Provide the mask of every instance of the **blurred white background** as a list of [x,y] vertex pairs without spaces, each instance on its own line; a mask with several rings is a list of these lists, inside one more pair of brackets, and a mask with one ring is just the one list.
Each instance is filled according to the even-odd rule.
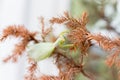
[[[39,24],[38,17],[42,16],[48,19],[56,15],[64,14],[62,13],[65,11],[69,11],[70,0],[0,0],[0,34],[1,34],[3,29],[6,27],[10,25],[23,25],[27,28],[34,31],[39,30],[40,25]],[[6,64],[2,62],[2,60],[5,56],[10,55],[14,47],[14,43],[15,45],[19,40],[20,39],[11,38],[13,39],[8,38],[4,43],[0,43],[0,80],[23,80],[23,78],[25,71],[26,66],[25,59],[24,57],[20,59],[18,63],[14,63],[10,62],[11,63],[6,63]],[[57,75],[58,71],[56,67],[55,66],[52,61],[53,60],[51,57],[50,59],[40,62],[40,70],[41,72],[46,74]],[[50,68],[53,67],[55,68]]]

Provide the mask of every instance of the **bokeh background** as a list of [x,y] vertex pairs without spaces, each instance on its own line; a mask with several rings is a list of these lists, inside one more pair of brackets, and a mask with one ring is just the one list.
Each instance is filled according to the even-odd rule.
[[[76,18],[80,18],[82,13],[85,11],[88,13],[89,17],[89,21],[86,27],[91,32],[95,34],[100,33],[106,36],[111,38],[120,37],[120,26],[119,28],[120,22],[120,0],[0,0],[0,35],[2,34],[2,30],[8,26],[11,25],[23,25],[28,29],[32,31],[39,31],[40,29],[39,17],[43,16],[44,17],[46,21],[55,16],[59,16],[63,14],[65,12],[63,11],[68,11],[72,16]],[[13,38],[9,37],[5,41],[0,43],[0,80],[23,80],[24,75],[26,72],[27,65],[26,60],[24,56],[19,59],[18,63],[13,63],[11,62],[7,63],[3,63],[2,60],[8,55],[10,55],[13,49],[15,44],[21,40],[18,38]],[[89,51],[90,57],[86,59],[85,69],[91,73],[95,74],[96,80],[117,80],[117,73],[118,71],[114,66],[110,68],[105,64],[105,57],[106,59],[108,53],[104,51],[99,47],[96,45],[92,46]],[[39,63],[41,73],[44,74],[57,76],[59,72],[57,68],[54,64],[54,60],[53,58],[49,58],[45,60],[44,60]],[[56,31],[55,33],[59,34],[64,28],[57,25],[56,26]],[[81,75],[77,77],[77,80],[90,80],[88,79],[82,75]]]

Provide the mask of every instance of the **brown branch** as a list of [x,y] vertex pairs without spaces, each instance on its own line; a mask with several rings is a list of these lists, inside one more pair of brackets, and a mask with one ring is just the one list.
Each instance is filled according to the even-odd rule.
[[21,42],[15,45],[15,49],[13,50],[13,54],[4,59],[3,61],[6,62],[10,60],[14,61],[15,63],[17,60],[19,55],[20,57],[26,48],[27,44],[31,41],[39,42],[33,37],[37,34],[34,32],[35,33],[30,32],[23,26],[17,26],[13,25],[15,26],[9,26],[5,29],[3,30],[3,34],[0,40],[1,41],[2,41],[7,38],[7,37],[11,35],[17,37],[22,37],[23,39]]

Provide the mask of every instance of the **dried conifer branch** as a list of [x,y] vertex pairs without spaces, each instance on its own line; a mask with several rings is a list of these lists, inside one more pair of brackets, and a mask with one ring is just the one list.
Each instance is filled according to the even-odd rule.
[[51,76],[43,75],[45,76],[41,76],[39,80],[65,80],[63,79],[58,78],[60,77]]
[[94,40],[97,41],[98,44],[104,49],[108,51],[109,51],[117,47],[116,43],[114,42],[116,41],[111,40],[111,39],[101,35],[100,34],[96,35],[89,34],[88,37],[90,40]]
[[36,33],[29,32],[27,29],[22,26],[17,26],[13,25],[15,26],[9,26],[5,29],[3,30],[3,34],[0,40],[1,41],[2,41],[7,38],[7,37],[11,35],[17,37],[21,37],[24,39],[20,42],[22,43],[16,44],[14,51],[13,49],[13,54],[4,59],[3,61],[6,62],[11,59],[15,62],[16,61],[17,61],[18,56],[22,55],[22,54],[24,51],[26,47],[29,42],[29,41],[34,40],[32,41],[38,42],[34,37]]
[[21,25],[17,26],[13,25],[14,26],[9,26],[5,29],[3,30],[3,34],[0,40],[1,40],[1,41],[5,39],[10,35],[17,37],[21,37],[29,41],[30,40],[34,38],[32,37],[34,37],[36,33],[32,33],[30,32],[25,28],[23,27],[25,26],[19,26]]
[[52,24],[57,23],[57,24],[61,24],[64,23],[67,27],[71,28],[75,29],[74,28],[82,26],[81,25],[79,21],[80,20],[75,19],[68,14],[68,12],[64,12],[64,16],[63,16],[59,18],[53,17],[50,21]]
[[[100,45],[98,46],[100,46],[105,50],[111,53],[113,53],[109,55],[106,61],[106,64],[110,67],[119,60],[116,59],[119,58],[120,47],[118,43],[119,41],[119,39],[117,39],[113,40],[104,36],[100,35],[101,34],[95,35],[89,34],[88,38],[89,36],[89,39],[94,40]],[[117,65],[118,65],[118,64],[117,63]]]
[[[68,39],[73,43],[79,48],[80,48],[82,53],[86,53],[88,49],[91,45],[91,41],[94,40],[105,50],[113,54],[110,54],[106,61],[106,64],[111,67],[114,63],[119,63],[119,59],[120,45],[120,40],[118,39],[113,40],[104,36],[100,35],[101,34],[95,35],[91,34],[88,30],[87,32],[86,26],[85,28],[87,21],[88,23],[87,14],[85,13],[83,14],[81,19],[79,20],[77,20],[69,16],[67,12],[65,15],[59,18],[53,18],[49,21],[52,23],[65,24],[68,28],[69,30],[70,28],[70,33],[68,35]],[[119,66],[119,64],[116,65]]]
[[91,45],[91,43],[87,38],[87,37],[89,33],[85,30],[81,28],[77,27],[79,28],[77,28],[73,30],[68,34],[68,38],[71,42],[80,47],[80,48],[83,54],[84,53],[85,53],[85,55],[88,49]]
[[80,50],[81,48],[82,53],[88,52],[87,51],[88,49],[91,45],[91,40],[95,40],[99,45],[100,46],[105,50],[113,53],[113,55],[109,55],[113,58],[110,59],[110,57],[106,59],[108,60],[106,61],[109,66],[112,66],[113,62],[114,64],[119,53],[120,46],[119,44],[120,40],[119,39],[113,40],[104,36],[100,35],[101,34],[95,35],[92,34],[88,31],[87,30],[85,26],[88,21],[87,16],[87,14],[85,13],[83,13],[82,17],[79,21],[69,16],[67,12],[64,17],[65,18],[67,19],[65,20],[63,20],[63,23],[62,21],[63,17],[61,18],[54,18],[50,20],[52,23],[57,23],[59,24],[59,20],[61,21],[60,25],[62,23],[64,24],[66,22],[67,25],[65,25],[69,28],[73,28],[72,29],[68,35],[68,39],[73,43],[78,46],[79,46]]
[[[111,39],[99,34],[97,35],[92,34],[86,29],[86,25],[88,21],[87,17],[87,13],[83,13],[81,19],[75,19],[72,17],[66,12],[65,11],[64,15],[59,18],[54,17],[49,21],[53,24],[55,23],[60,24],[64,24],[68,27],[69,31],[68,35],[64,37],[66,37],[68,41],[68,42],[72,43],[75,47],[76,48],[74,52],[78,49],[80,49],[80,55],[79,57],[80,63],[75,63],[75,61],[70,57],[69,57],[63,53],[61,52],[63,51],[56,50],[60,47],[56,47],[56,49],[53,53],[53,55],[56,55],[56,64],[60,71],[59,76],[51,76],[43,75],[42,77],[38,77],[36,76],[37,64],[35,61],[32,61],[28,59],[29,60],[29,64],[31,64],[31,65],[28,69],[28,73],[30,73],[25,76],[25,80],[74,80],[75,76],[76,73],[80,73],[92,80],[95,80],[94,77],[86,73],[83,68],[85,66],[81,63],[83,63],[84,56],[87,55],[87,52],[91,45],[92,40],[96,41],[99,45],[101,47],[105,50],[111,53],[106,60],[106,64],[110,67],[114,64],[116,64],[117,67],[120,67],[120,60],[119,56],[120,48],[120,39]],[[23,51],[25,50],[28,43],[32,40],[36,42],[38,42],[34,37],[36,33],[29,32],[29,31],[22,26],[9,26],[8,28],[3,31],[3,34],[0,40],[1,41],[2,41],[8,37],[10,35],[17,37],[21,37],[24,39],[20,42],[22,43],[17,44],[14,50],[12,55],[8,56],[4,61],[5,62],[12,59],[13,61],[17,61],[18,57],[22,55]],[[53,29],[49,28],[45,30],[44,19],[45,18],[41,18],[42,30],[42,34],[43,42],[47,42],[45,40],[46,35],[48,35],[51,30]],[[67,53],[67,54],[71,54],[70,53],[69,51],[65,53]],[[71,47],[70,46],[68,50],[70,50]]]
[[36,75],[37,65],[38,64],[31,59],[28,59],[28,61],[30,65],[28,68],[28,71],[24,78],[24,80],[39,80],[37,76]]
[[82,18],[78,20],[73,18],[74,17],[68,16],[70,15],[66,12],[63,14],[65,15],[59,18],[57,18],[53,17],[50,21],[51,23],[55,23],[62,24],[63,23],[64,25],[64,22],[67,27],[72,29],[70,33],[69,35],[68,33],[68,37],[72,43],[73,42],[76,46],[77,43],[77,47],[79,44],[80,49],[83,49],[81,50],[82,52],[82,53],[86,54],[87,50],[90,46],[91,44],[89,40],[88,41],[87,36],[89,33],[86,28],[85,25],[86,25],[88,21],[87,17],[87,13],[85,12],[83,13]]
[[[83,74],[83,75],[91,80],[94,80],[94,78],[91,74],[91,76],[85,72],[83,68],[83,64],[82,63],[84,62],[79,63],[81,64],[77,64],[72,60],[74,59],[68,58],[69,57],[60,52],[57,52],[56,57],[56,63],[55,63],[59,69],[60,72],[59,75],[60,80],[74,80],[76,74],[80,73]],[[84,60],[79,59],[82,61]]]
[[67,21],[69,19],[67,19],[69,16],[67,12],[65,12],[63,17],[62,15],[60,18],[53,17],[50,21],[52,24],[56,23],[61,24]]
[[42,16],[41,18],[38,19],[40,19],[40,23],[42,27],[42,31],[41,36],[43,40],[44,43],[45,41],[45,39],[48,34],[52,31],[52,25],[51,23],[50,27],[45,30],[45,26],[44,19]]

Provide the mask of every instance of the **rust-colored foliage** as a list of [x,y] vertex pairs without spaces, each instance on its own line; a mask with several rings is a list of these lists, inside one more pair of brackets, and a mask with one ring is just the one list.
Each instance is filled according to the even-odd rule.
[[[119,62],[118,61],[117,59],[119,58],[120,47],[118,43],[119,41],[119,39],[111,39],[106,37],[99,34],[97,35],[89,34],[89,39],[94,40],[100,45],[98,46],[100,46],[105,50],[111,53],[107,58],[106,60],[106,64],[110,67],[115,63]],[[118,64],[117,63],[117,65],[118,65]]]
[[39,80],[36,74],[37,67],[37,63],[32,60],[33,59],[28,59],[28,63],[31,65],[28,67],[27,75],[26,73],[24,80]]
[[[29,64],[31,64],[31,65],[28,69],[28,73],[30,74],[25,75],[25,80],[74,80],[76,74],[79,73],[80,73],[87,77],[91,80],[95,80],[93,76],[94,75],[88,74],[86,73],[83,67],[84,67],[83,62],[84,57],[86,57],[88,49],[92,46],[92,41],[96,41],[97,44],[106,51],[107,51],[110,53],[107,58],[106,61],[106,63],[110,68],[114,63],[119,69],[120,65],[119,53],[120,51],[120,39],[114,39],[114,40],[104,36],[100,34],[97,34],[95,35],[91,33],[86,29],[86,25],[88,21],[87,17],[87,13],[83,13],[81,19],[75,19],[72,17],[66,12],[63,14],[65,15],[58,18],[57,17],[53,17],[50,21],[52,24],[52,25],[56,23],[57,24],[62,24],[66,25],[69,30],[69,32],[66,37],[69,42],[73,44],[74,44],[75,48],[82,50],[79,57],[80,63],[75,63],[73,59],[64,54],[60,51],[57,49],[60,47],[57,47],[53,53],[55,53],[51,56],[55,56],[56,61],[55,65],[56,64],[60,71],[59,76],[52,76],[44,75],[40,77],[37,77],[36,74],[37,67],[37,63],[28,59],[29,60]],[[14,61],[16,61],[18,57],[18,56],[22,55],[22,54],[26,47],[28,43],[32,40],[36,42],[38,42],[34,37],[36,33],[37,32],[31,33],[33,32],[30,32],[22,26],[10,26],[4,30],[3,33],[2,38],[0,39],[1,41],[8,37],[10,35],[12,35],[16,37],[22,37],[23,39],[21,43],[17,44],[13,52],[13,55],[8,56],[4,61],[5,62],[6,62],[11,59]],[[47,30],[44,30],[44,18],[41,18],[40,22],[42,25],[42,34],[43,42],[46,42],[45,37],[50,33],[48,32],[52,31],[52,28],[48,28]],[[71,46],[70,49],[71,51]],[[77,49],[72,49],[75,50]],[[89,57],[88,55],[87,57]]]
[[40,23],[42,27],[41,33],[42,32],[41,36],[43,40],[44,41],[45,41],[45,37],[52,31],[52,25],[48,28],[45,30],[45,26],[44,19],[43,17],[39,18],[40,19]]
[[64,14],[66,15],[59,18],[54,18],[50,20],[53,23],[59,23],[57,24],[61,23],[59,24],[63,23],[64,24],[70,29],[70,33],[68,35],[68,39],[73,43],[78,46],[81,50],[81,52],[85,54],[90,46],[91,46],[91,43],[93,40],[97,42],[101,48],[102,47],[105,51],[107,51],[111,53],[108,57],[107,56],[106,63],[110,68],[113,64],[117,64],[116,65],[119,69],[119,57],[120,43],[119,45],[120,40],[117,38],[118,39],[114,39],[114,40],[99,34],[95,35],[91,33],[88,31],[87,30],[85,26],[88,21],[87,18],[87,14],[85,13],[83,13],[82,18],[79,20],[77,20],[71,17],[66,13]]
[[18,56],[22,55],[22,54],[24,51],[29,41],[34,40],[36,43],[37,41],[37,39],[36,41],[34,37],[36,33],[34,32],[35,33],[30,32],[23,26],[17,26],[13,25],[15,26],[8,26],[5,30],[4,28],[2,36],[0,40],[2,41],[7,38],[7,37],[11,35],[17,37],[22,37],[23,38],[21,42],[18,44],[16,44],[15,48],[12,55],[11,55],[4,59],[4,62],[6,62],[11,59],[15,62],[17,60]]
[[41,76],[39,80],[62,80],[64,79],[60,79],[59,77],[52,76],[49,76],[43,75],[45,76]]
[[66,12],[63,14],[65,15],[59,18],[54,18],[54,17],[49,21],[52,23],[56,23],[60,24],[63,23],[70,29],[70,33],[68,35],[68,39],[77,46],[79,46],[82,52],[82,53],[86,54],[86,53],[88,49],[91,45],[91,43],[88,39],[88,37],[87,37],[89,33],[86,28],[85,25],[86,25],[88,21],[87,17],[87,13],[85,12],[83,13],[82,18],[78,20],[73,18],[74,17],[68,16],[70,15]]

